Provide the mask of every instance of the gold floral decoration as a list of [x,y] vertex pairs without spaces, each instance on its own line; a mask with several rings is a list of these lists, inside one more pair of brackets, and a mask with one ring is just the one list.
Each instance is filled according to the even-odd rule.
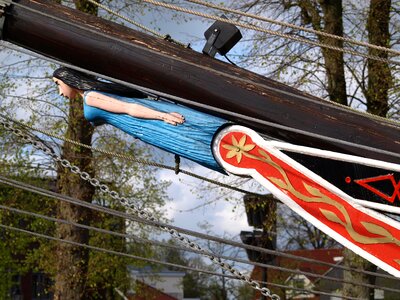
[[232,145],[225,144],[221,146],[228,150],[230,150],[229,151],[226,156],[229,159],[235,157],[236,157],[237,161],[237,163],[240,163],[242,159],[243,154],[247,156],[248,152],[255,148],[255,144],[250,144],[246,145],[246,135],[243,135],[239,142],[238,142],[236,138],[232,135]]

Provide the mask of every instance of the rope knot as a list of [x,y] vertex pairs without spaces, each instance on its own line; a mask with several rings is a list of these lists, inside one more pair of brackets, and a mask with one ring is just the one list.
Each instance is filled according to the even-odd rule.
[[180,171],[180,156],[175,154],[175,174],[178,175]]

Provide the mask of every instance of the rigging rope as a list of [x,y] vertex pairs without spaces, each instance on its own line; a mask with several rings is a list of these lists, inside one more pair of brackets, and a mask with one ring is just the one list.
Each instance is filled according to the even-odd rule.
[[[127,240],[132,239],[138,242],[179,250],[188,251],[199,254],[206,255],[210,255],[211,253],[207,251],[199,251],[194,249],[190,249],[171,244],[169,243],[140,238],[132,234],[126,234],[112,231],[96,227],[86,225],[62,219],[51,217],[36,213],[31,212],[24,210],[6,206],[0,204],[0,209],[7,210],[12,212],[42,219],[50,221],[74,226],[80,228],[91,230],[101,233],[123,238]],[[220,258],[237,262],[248,265],[256,266],[294,274],[300,274],[305,276],[318,278],[320,280],[322,279],[334,281],[342,283],[350,283],[354,285],[372,288],[376,288],[387,291],[400,293],[400,290],[392,288],[358,282],[350,281],[345,280],[320,274],[302,271],[298,269],[291,269],[270,264],[260,263],[238,258],[239,257],[232,257],[223,255],[219,255]]]
[[167,226],[180,232],[180,233],[207,240],[228,245],[242,249],[251,250],[261,253],[273,255],[304,262],[313,263],[343,270],[374,276],[382,278],[398,280],[398,279],[390,275],[352,268],[300,256],[250,245],[245,244],[199,232],[194,231],[167,224],[157,221],[146,220],[132,215],[92,203],[79,200],[74,198],[50,191],[15,180],[4,177],[0,173],[0,183],[30,192],[54,199],[98,211],[107,214],[119,217],[128,220],[141,223],[147,225],[156,227]]
[[[96,251],[115,255],[134,259],[167,266],[181,269],[191,271],[203,273],[208,274],[214,276],[222,277],[230,279],[239,280],[232,275],[229,275],[206,270],[202,269],[185,266],[183,265],[164,262],[154,259],[147,258],[126,253],[116,251],[99,247],[58,238],[51,236],[11,226],[0,224],[0,228],[27,234],[46,239],[85,248]],[[269,282],[254,280],[257,284],[261,284],[286,289],[308,293],[318,294],[322,295],[331,296],[337,296],[336,294],[332,294],[320,291],[312,290],[308,290],[280,284]],[[346,296],[341,296],[342,299],[355,300],[359,300],[359,298],[350,297]]]
[[[151,4],[186,13],[231,24],[250,29],[292,40],[302,43],[306,43],[311,45],[330,49],[349,54],[379,61],[396,65],[400,65],[400,61],[395,61],[379,57],[379,56],[370,55],[359,52],[338,47],[314,41],[304,38],[298,37],[283,33],[272,30],[265,29],[255,25],[243,23],[238,21],[234,21],[211,15],[195,11],[177,6],[176,5],[168,4],[152,0],[143,0],[143,1]],[[11,1],[12,4],[26,9],[31,11],[35,11],[40,14],[47,15],[52,18],[60,20],[65,22],[65,20],[46,14],[26,6],[17,2]],[[77,26],[74,24],[75,28]]]
[[231,13],[251,18],[286,27],[315,34],[321,36],[330,38],[365,47],[382,51],[389,52],[396,55],[400,55],[400,51],[393,49],[353,39],[324,32],[324,31],[315,30],[310,28],[272,19],[254,14],[245,12],[227,7],[220,4],[214,4],[206,1],[196,0],[184,0],[184,1],[193,3]]
[[[320,134],[310,132],[274,123],[237,113],[217,108],[190,100],[165,93],[157,91],[153,89],[143,87],[124,81],[79,67],[40,55],[36,53],[9,45],[3,45],[7,48],[56,63],[91,75],[98,76],[103,78],[144,92],[158,95],[162,97],[182,103],[201,108],[217,113],[228,115],[232,117],[237,117],[245,120],[283,130],[322,140],[369,151],[379,154],[391,156],[391,157],[400,158],[400,153],[384,150],[339,139],[325,136]],[[346,106],[330,101],[325,101],[341,109],[353,112],[359,115],[400,127],[400,123],[396,121],[370,114],[365,112],[361,112]],[[252,83],[252,85],[256,85],[261,86],[272,91],[279,92],[286,95],[313,102],[320,105],[320,102],[315,101],[300,95],[270,87],[263,84]],[[236,78],[236,76],[224,74],[230,77]],[[74,27],[76,25],[65,21]]]
[[86,0],[89,2],[99,7],[116,16],[146,31],[151,33],[156,36],[165,40],[167,40],[184,47],[188,47],[188,45],[186,45],[178,41],[171,38],[170,35],[163,35],[158,32],[147,27],[115,11],[100,3],[93,0]]
[[239,21],[231,20],[216,16],[181,7],[174,5],[152,0],[141,0],[144,2],[148,3],[173,10],[182,12],[206,18],[231,24],[245,28],[269,34],[274,35],[279,37],[296,41],[302,43],[304,43],[319,47],[333,50],[356,56],[360,56],[366,58],[382,62],[398,65],[400,65],[400,61],[391,60],[377,56],[367,54],[352,50],[342,48],[327,44],[288,34],[264,28],[251,24],[247,24]]
[[[25,49],[17,48],[16,46],[4,45],[5,47],[40,58],[90,74],[104,78],[124,85],[133,88],[149,93],[151,93],[180,102],[207,109],[217,112],[224,112],[224,110],[200,104],[196,102],[179,97],[160,92],[152,89],[143,87],[107,76],[63,62],[59,60],[44,56]],[[320,101],[325,101],[344,110],[351,111],[356,114],[366,116],[372,119],[384,121],[395,125],[400,126],[399,122],[369,113],[364,111],[362,112],[351,107],[329,100],[314,100],[299,94],[295,94],[289,91],[284,91],[280,89],[260,83],[238,77],[234,74],[227,74],[213,69],[214,72],[231,78],[243,81],[252,85],[261,87],[275,92],[279,92],[286,95],[300,99],[320,104]],[[68,25],[100,35],[119,42],[132,47],[140,48],[142,47],[137,45],[113,36],[108,35],[100,31],[93,30],[92,28],[71,22],[67,20],[51,15],[16,2],[11,2],[17,6],[27,10],[64,23]],[[185,61],[188,64],[192,64],[199,68],[209,69],[208,67]],[[155,51],[160,55],[171,59],[170,56],[159,51]],[[233,117],[242,115],[225,111],[226,115],[231,113]],[[257,119],[253,118],[249,118],[250,122],[254,120],[257,124]],[[263,124],[262,120],[258,120],[260,124]],[[173,59],[179,60],[178,56]],[[150,52],[153,50],[149,49],[147,50]],[[321,134],[321,139],[324,139]]]

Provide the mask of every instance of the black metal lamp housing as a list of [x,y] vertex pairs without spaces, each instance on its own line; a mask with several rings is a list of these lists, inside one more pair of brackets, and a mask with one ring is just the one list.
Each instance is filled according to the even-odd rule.
[[[218,51],[219,55],[224,55],[229,52],[229,51],[242,37],[242,35],[237,27],[232,24],[226,23],[221,21],[217,21],[205,31],[204,35],[207,40],[207,42],[202,51],[205,54],[214,57]],[[223,15],[222,18],[228,19]]]

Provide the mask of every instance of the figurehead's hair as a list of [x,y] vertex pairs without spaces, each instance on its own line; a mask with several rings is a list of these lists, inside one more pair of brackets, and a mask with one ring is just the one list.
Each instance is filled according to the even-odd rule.
[[102,81],[93,76],[84,73],[76,70],[65,67],[60,67],[53,72],[53,77],[57,78],[69,86],[73,88],[85,91],[91,90],[95,91],[99,91],[107,93],[130,97],[140,98],[144,98],[147,96],[145,94],[137,90],[120,85],[115,83]]

